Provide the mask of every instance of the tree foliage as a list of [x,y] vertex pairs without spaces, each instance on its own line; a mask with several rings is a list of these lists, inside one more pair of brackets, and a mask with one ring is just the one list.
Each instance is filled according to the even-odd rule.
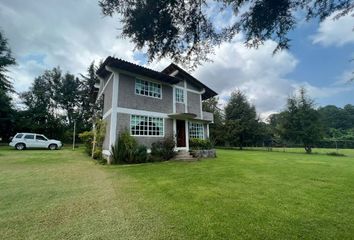
[[352,128],[354,128],[354,106],[350,104],[348,104],[342,108],[332,105],[328,105],[324,107],[320,107],[318,110],[320,114],[321,118],[321,120],[326,128],[327,129],[333,128],[336,129],[346,130]]
[[225,141],[224,128],[224,123],[225,121],[223,112],[218,105],[219,105],[219,99],[218,97],[214,97],[207,100],[203,101],[202,106],[203,111],[213,113],[214,119],[214,120],[213,124],[210,124],[210,130],[209,132],[211,141],[216,145],[223,145]]
[[67,72],[65,75],[59,67],[50,70],[46,70],[42,75],[37,77],[28,91],[21,94],[21,97],[25,106],[25,110],[18,112],[17,116],[21,125],[17,125],[17,131],[27,131],[43,133],[50,137],[62,138],[65,142],[71,140],[74,122],[76,122],[77,132],[87,131],[92,128],[94,111],[99,109],[95,100],[96,96],[94,86],[97,79],[94,73],[96,68],[93,62],[88,69],[87,75],[81,75],[82,80]]
[[256,128],[257,130],[258,120],[256,112],[255,107],[248,102],[245,94],[239,91],[232,92],[229,100],[225,108],[225,128],[226,130],[225,135],[227,140],[230,144],[239,146],[241,150],[245,143],[251,142],[254,137]]
[[[99,4],[104,15],[111,16],[115,13],[120,14],[122,26],[122,36],[130,39],[138,49],[147,48],[147,53],[150,61],[168,56],[177,62],[190,63],[194,66],[208,59],[208,54],[213,52],[213,47],[225,41],[229,41],[239,32],[244,33],[246,46],[257,47],[268,39],[272,39],[278,43],[276,50],[288,48],[290,40],[286,35],[296,27],[297,21],[301,21],[298,16],[303,15],[306,20],[315,18],[321,21],[333,13],[338,17],[349,13],[354,7],[352,0],[315,0],[311,1],[303,0],[202,0],[195,1],[179,0],[164,1],[147,0],[100,0]],[[227,26],[219,26],[217,21],[213,21],[216,17],[225,16],[225,13],[233,16]]]
[[11,82],[8,76],[7,77],[8,67],[9,67],[15,64],[16,64],[16,62],[13,56],[12,56],[10,47],[8,45],[7,39],[6,39],[1,31],[0,32],[0,89],[4,90],[5,92],[12,91],[13,91],[13,87]]
[[43,75],[36,77],[32,85],[28,91],[21,94],[21,96],[23,103],[26,107],[26,109],[23,113],[27,119],[27,123],[20,127],[22,131],[30,129],[34,132],[45,133],[48,137],[61,136],[64,134],[60,131],[60,126],[64,120],[59,117],[57,110],[58,104],[55,100],[58,93],[54,90],[53,83],[59,78],[61,78],[61,70],[58,68],[54,68],[53,70],[49,70],[45,71]]
[[95,62],[92,62],[88,68],[87,71],[86,75],[81,74],[81,80],[80,93],[79,93],[82,112],[82,120],[85,127],[86,128],[92,127],[91,126],[91,120],[95,114],[99,114],[102,107],[100,101],[96,101],[96,97],[97,89],[95,88],[95,84],[100,82],[99,81],[99,80],[95,73],[97,69]]
[[314,107],[314,101],[306,95],[306,90],[302,87],[299,92],[299,96],[289,97],[286,110],[280,115],[280,133],[282,137],[286,140],[290,142],[298,143],[302,143],[307,153],[311,153],[312,149],[322,138],[322,128],[320,120],[320,116],[318,112]]
[[8,76],[7,77],[8,68],[16,63],[14,58],[11,53],[10,46],[9,48],[7,40],[4,35],[0,30],[0,138],[8,139],[14,126],[14,112],[13,107],[11,102],[12,100],[10,93],[14,92],[12,84]]
[[9,139],[13,130],[15,122],[15,115],[14,117],[15,112],[11,103],[11,99],[7,93],[6,94],[5,90],[0,88],[0,138],[4,139],[5,140]]

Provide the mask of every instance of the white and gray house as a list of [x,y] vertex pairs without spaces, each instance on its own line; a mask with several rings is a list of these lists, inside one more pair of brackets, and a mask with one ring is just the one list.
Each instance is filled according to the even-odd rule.
[[123,131],[129,131],[131,135],[135,137],[140,144],[143,144],[150,148],[152,143],[161,140],[167,136],[174,136],[176,144],[176,150],[189,150],[189,138],[196,138],[205,139],[209,138],[209,124],[213,122],[213,114],[202,110],[202,101],[217,95],[217,93],[176,65],[172,63],[160,72],[149,69],[117,58],[108,57],[97,71],[96,73],[100,81],[98,94],[97,98],[103,98],[103,118],[107,123],[105,139],[103,145],[103,154],[109,157],[111,145],[114,145],[119,135]]

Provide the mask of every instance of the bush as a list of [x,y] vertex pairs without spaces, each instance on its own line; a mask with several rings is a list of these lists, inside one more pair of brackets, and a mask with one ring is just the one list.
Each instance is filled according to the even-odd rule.
[[112,162],[113,164],[124,163],[142,163],[147,162],[148,156],[146,147],[142,145],[138,145],[137,141],[126,131],[123,131],[119,136],[118,141],[116,141],[116,144],[112,146],[112,150],[111,154]]
[[189,140],[189,145],[190,149],[195,150],[205,150],[212,149],[213,147],[213,146],[209,139],[203,140],[205,139],[201,139],[193,138]]
[[143,163],[148,162],[148,160],[147,147],[143,145],[137,145],[139,146],[135,149],[134,156],[135,163]]
[[102,158],[102,147],[105,136],[106,129],[106,125],[105,121],[101,120],[99,120],[95,123],[96,127],[94,130],[90,131],[86,131],[82,133],[79,134],[79,138],[83,141],[85,147],[85,151],[88,155],[92,156],[92,150],[94,142],[94,137],[96,133],[96,141],[95,150],[93,154],[93,158],[101,160]]
[[176,153],[175,153],[174,149],[175,145],[175,141],[174,141],[173,137],[167,137],[160,141],[156,142],[152,144],[151,151],[152,160],[157,161],[168,160],[174,157]]
[[85,148],[85,152],[89,155],[93,154],[92,153],[92,144],[94,136],[94,135],[93,131],[86,131],[84,132],[79,134],[79,138],[81,139],[84,144]]

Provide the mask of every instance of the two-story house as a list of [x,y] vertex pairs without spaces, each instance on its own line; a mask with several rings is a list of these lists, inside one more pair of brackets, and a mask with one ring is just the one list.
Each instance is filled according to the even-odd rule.
[[202,111],[202,101],[217,95],[217,93],[176,65],[171,64],[161,72],[155,71],[126,61],[111,57],[108,57],[96,73],[100,80],[98,96],[104,98],[103,115],[103,119],[107,122],[106,134],[103,146],[103,154],[109,156],[111,147],[115,142],[121,131],[129,131],[131,135],[135,137],[140,144],[144,144],[149,148],[152,143],[162,139],[166,136],[174,136],[176,144],[176,150],[189,150],[189,138],[198,138],[205,139],[209,137],[209,124],[213,122],[213,114]]

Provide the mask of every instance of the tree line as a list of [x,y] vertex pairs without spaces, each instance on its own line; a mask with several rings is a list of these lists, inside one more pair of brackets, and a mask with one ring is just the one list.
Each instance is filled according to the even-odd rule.
[[[35,79],[28,91],[15,94],[11,80],[8,76],[8,67],[17,63],[12,55],[6,39],[0,31],[0,138],[6,141],[17,132],[37,132],[66,141],[71,141],[72,136],[73,124],[76,123],[78,133],[91,129],[94,112],[100,113],[101,101],[96,102],[95,83],[99,82],[95,73],[97,67],[93,61],[85,73],[78,76],[62,70],[58,67],[46,71]],[[289,98],[285,108],[282,112],[271,115],[266,122],[260,120],[257,114],[255,106],[249,103],[244,93],[237,91],[232,93],[224,109],[218,108],[218,98],[212,98],[203,102],[204,110],[214,113],[214,123],[210,127],[211,138],[218,146],[236,146],[241,149],[246,146],[303,146],[308,153],[315,146],[321,146],[324,140],[331,141],[354,141],[354,106],[349,104],[341,108],[332,105],[316,108],[314,101],[307,95],[305,89],[300,89],[298,94]],[[12,105],[12,95],[17,94],[22,102],[22,107]]]
[[214,123],[210,127],[210,136],[215,145],[222,146],[239,147],[240,149],[251,146],[276,147],[303,147],[307,153],[311,153],[313,147],[335,147],[339,142],[341,147],[345,147],[354,148],[354,105],[348,104],[342,108],[332,105],[316,108],[316,104],[306,92],[306,88],[300,88],[296,94],[288,98],[284,110],[278,113],[270,115],[266,121],[262,121],[258,116],[255,107],[249,103],[245,94],[238,90],[234,91],[231,95],[225,107],[222,109],[218,107],[218,98],[214,97],[203,102],[203,110],[214,113]]
[[[71,141],[73,132],[73,126],[75,121],[79,133],[92,128],[92,119],[95,112],[99,112],[100,107],[100,101],[96,102],[95,87],[95,83],[99,82],[95,73],[97,67],[94,61],[89,65],[85,74],[81,74],[77,76],[68,72],[64,72],[60,67],[56,67],[50,70],[46,70],[43,74],[35,78],[28,91],[17,93],[14,90],[11,80],[8,75],[8,67],[17,64],[11,53],[7,40],[0,31],[0,134],[0,138],[6,141],[17,132],[35,132],[44,134],[49,138],[53,137],[58,138],[66,142]],[[20,106],[13,106],[12,99],[15,93],[21,100]]]

